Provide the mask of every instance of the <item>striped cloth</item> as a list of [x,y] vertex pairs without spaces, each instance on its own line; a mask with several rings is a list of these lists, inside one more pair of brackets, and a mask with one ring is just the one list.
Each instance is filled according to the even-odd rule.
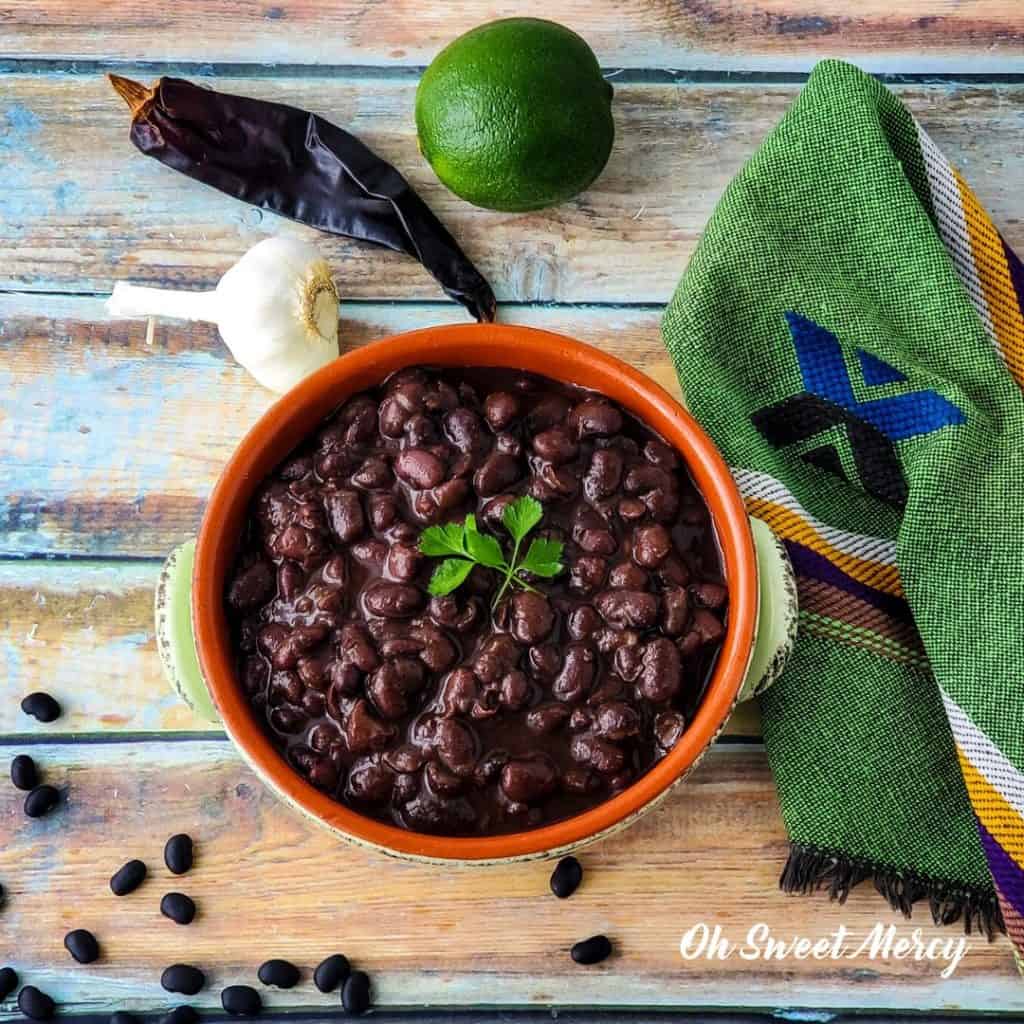
[[[948,161],[916,120],[915,128],[926,171],[929,210],[958,275],[995,351],[1019,386],[1024,389],[1024,265],[1006,243],[962,176]],[[1005,928],[1013,940],[1018,968],[1024,970],[1024,775],[940,684],[939,690],[952,731],[959,761],[998,898]],[[1024,500],[1024,478],[1016,481]]]
[[926,899],[935,921],[1008,932],[1019,956],[1024,947],[1024,461],[1024,269],[963,179],[903,105],[874,79],[839,61],[819,64],[798,101],[725,193],[665,315],[664,334],[690,405],[728,457],[751,514],[765,520],[785,543],[797,574],[800,606],[798,642],[784,677],[762,699],[765,740],[792,845],[781,884],[793,892],[825,887],[838,900],[865,879],[904,914]]
[[1001,236],[975,195],[957,170],[952,166],[916,120],[914,125],[927,176],[927,198],[930,203],[930,212],[957,272],[993,346],[1019,385],[1024,386],[1024,266]]

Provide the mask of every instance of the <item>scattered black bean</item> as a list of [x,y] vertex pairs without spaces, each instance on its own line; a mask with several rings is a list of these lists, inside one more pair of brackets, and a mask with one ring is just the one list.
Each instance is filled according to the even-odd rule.
[[597,935],[577,943],[571,948],[571,956],[574,962],[583,965],[592,965],[601,962],[611,954],[612,948],[610,940],[605,935]]
[[70,932],[65,936],[64,943],[65,947],[71,955],[78,963],[85,964],[91,963],[99,958],[100,952],[98,942],[92,933],[84,929],[77,929]]
[[0,885],[0,908],[2,908],[4,904],[5,900],[5,891],[1,882]]
[[133,859],[124,864],[110,879],[110,889],[117,896],[123,896],[132,892],[140,886],[148,874],[146,866],[141,860]]
[[322,993],[333,992],[347,979],[351,972],[351,968],[348,959],[342,954],[334,954],[323,960],[316,968],[313,977],[317,989]]
[[265,985],[286,989],[290,989],[298,983],[300,976],[299,968],[284,959],[272,959],[263,963],[258,970],[259,980]]
[[227,1013],[236,1016],[254,1016],[260,1013],[262,1006],[262,1001],[258,992],[250,986],[242,985],[234,985],[225,988],[222,992],[221,997],[222,1006]]
[[580,885],[583,875],[583,870],[579,861],[574,856],[567,856],[559,861],[550,878],[550,888],[554,895],[561,899],[567,898],[573,894]]
[[53,999],[33,986],[27,984],[21,990],[18,996],[18,1008],[26,1017],[36,1021],[48,1021],[53,1017],[56,1009]]
[[140,1020],[136,1015],[126,1011],[117,1011],[110,1016],[108,1024],[141,1024]]
[[160,904],[160,910],[163,915],[181,925],[188,925],[195,919],[196,907],[192,899],[183,893],[171,892],[164,895]]
[[193,864],[193,840],[188,834],[177,834],[170,837],[165,844],[164,853],[165,863],[169,871],[177,875],[183,874],[190,870]]
[[173,1009],[161,1019],[160,1024],[195,1024],[199,1019],[199,1015],[193,1007],[186,1005],[182,1005]]
[[11,761],[10,776],[15,787],[24,791],[28,791],[34,788],[38,783],[38,772],[34,761],[29,755],[19,754]]
[[161,985],[166,991],[181,993],[187,995],[195,995],[204,987],[206,980],[204,973],[194,966],[182,964],[175,964],[165,969],[161,977]]
[[345,982],[342,994],[342,1004],[346,1012],[351,1015],[358,1015],[366,1012],[370,1005],[370,979],[364,971],[356,970],[351,973]]
[[35,787],[27,796],[24,803],[24,811],[27,816],[34,818],[40,817],[48,813],[55,808],[59,801],[60,795],[57,789],[51,785],[43,784]]
[[0,1002],[5,999],[17,988],[18,982],[18,976],[15,970],[10,967],[3,967],[0,971]]
[[58,702],[49,694],[42,692],[35,692],[25,697],[20,704],[23,712],[46,724],[54,721],[61,715],[61,708]]

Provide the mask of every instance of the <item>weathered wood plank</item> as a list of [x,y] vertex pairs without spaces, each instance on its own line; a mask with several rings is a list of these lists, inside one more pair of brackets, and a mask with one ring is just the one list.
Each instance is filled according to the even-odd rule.
[[[217,80],[218,86],[315,109],[356,132],[404,171],[489,277],[502,301],[660,303],[667,301],[721,191],[792,101],[798,86],[625,85],[617,91],[617,142],[606,171],[584,196],[550,211],[515,216],[476,210],[444,190],[417,152],[412,115],[415,82],[407,79],[299,78]],[[140,154],[129,144],[127,109],[99,75],[7,75],[0,110],[6,183],[0,201],[0,289],[105,293],[119,279],[210,286],[249,245],[282,222],[183,177]],[[982,87],[914,86],[898,90],[955,164],[959,164],[1012,244],[1024,243],[1019,195],[1024,177],[1024,85]],[[319,235],[318,243],[336,268],[343,296],[364,299],[443,299],[434,281],[412,259]]]
[[[665,1024],[666,1018],[676,1024],[707,1024],[706,1011],[678,1011],[602,1009],[558,1009],[556,1017],[550,1009],[503,1009],[474,1007],[471,1011],[458,1007],[435,1008],[412,1007],[395,1009],[373,1008],[372,1024],[507,1024],[550,1024],[554,1018],[561,1024]],[[338,1012],[331,1007],[325,1009],[265,1010],[260,1016],[261,1024],[322,1024],[324,1017]],[[990,1024],[991,1017],[937,1014],[914,1014],[914,1024]],[[741,1009],[714,1013],[714,1024],[766,1024],[766,1013],[757,1011],[749,1012]],[[813,1020],[820,1019],[817,1012],[781,1008],[770,1015],[777,1020],[805,1021],[807,1012],[814,1013]],[[109,1013],[74,1014],[75,1024],[108,1024]],[[893,1024],[890,1016],[864,1015],[856,1013],[856,1024]],[[835,1024],[845,1024],[854,1018],[825,1012],[821,1017]]]
[[[208,493],[236,443],[273,400],[232,359],[210,326],[177,324],[159,325],[152,346],[146,346],[144,322],[106,323],[99,300],[0,295],[0,350],[5,355],[0,373],[0,475],[6,481],[0,501],[0,555],[87,554],[164,557],[174,545],[196,533]],[[564,331],[608,348],[679,392],[657,331],[660,311],[558,308],[515,309],[510,319]],[[432,306],[355,304],[342,307],[343,344],[353,347],[380,336],[440,322],[462,322],[462,310],[453,304]]]
[[306,64],[423,64],[456,35],[493,17],[530,15],[556,19],[583,33],[606,66],[735,69],[805,69],[821,56],[854,56],[875,70],[936,71],[1018,70],[1024,47],[1024,29],[1017,0],[938,0],[900,7],[877,0],[864,0],[854,5],[838,0],[710,0],[698,3],[669,0],[637,0],[624,4],[608,0],[527,0],[425,5],[403,0],[381,5],[358,0],[286,0],[274,3],[186,0],[158,7],[136,0],[110,5],[91,0],[59,9],[44,0],[8,0],[0,30],[0,51],[9,56],[146,60],[195,60]]
[[[153,596],[160,565],[153,563],[25,562],[0,562],[0,669],[11,699],[0,701],[0,736],[52,737],[62,734],[194,732],[220,732],[194,715],[165,682],[157,654],[153,631]],[[20,697],[39,688],[51,693],[62,703],[63,717],[46,726],[20,712]],[[728,736],[760,736],[760,724],[755,704],[741,705],[727,727]]]
[[[1024,995],[1005,940],[990,945],[975,938],[951,979],[938,977],[943,964],[856,957],[835,961],[680,960],[679,937],[698,921],[722,925],[726,935],[741,943],[752,924],[765,921],[777,936],[826,937],[842,923],[857,943],[878,920],[909,936],[912,927],[887,909],[872,890],[858,890],[843,908],[819,898],[785,898],[775,887],[786,844],[764,755],[756,749],[718,747],[670,801],[623,833],[584,852],[585,884],[569,902],[555,901],[546,889],[550,863],[456,870],[400,863],[346,847],[279,804],[221,742],[35,747],[47,776],[68,793],[61,811],[35,823],[22,818],[17,793],[0,788],[0,875],[10,896],[2,918],[7,954],[28,980],[54,993],[66,1010],[155,1009],[172,1002],[158,987],[159,970],[171,962],[193,962],[208,971],[211,985],[194,1001],[214,1006],[223,984],[252,980],[257,965],[269,955],[288,957],[308,970],[326,954],[341,949],[372,973],[380,1005],[435,1005],[693,1007],[842,1007],[1009,1011],[1024,1009]],[[160,862],[164,837],[180,829],[197,837],[199,857],[193,874],[173,880]],[[596,931],[612,935],[619,953],[601,968],[581,971],[566,956],[569,944]],[[93,929],[104,948],[104,959],[90,968],[72,964],[60,944],[73,926]],[[148,862],[152,876],[136,894],[118,901],[106,888],[109,875],[133,855]],[[186,931],[159,916],[158,897],[171,887],[193,895],[201,915]],[[314,991],[307,975],[299,989],[265,993],[270,1007],[330,1008],[338,999]],[[925,938],[957,936],[923,922]]]
[[[0,703],[0,734],[22,734],[35,737],[65,733],[127,732],[132,733],[217,729],[193,715],[164,679],[154,643],[153,596],[160,566],[155,563],[7,563],[0,563],[0,661],[10,698]],[[39,688],[53,694],[61,703],[63,715],[55,722],[44,726],[20,711],[20,697]]]

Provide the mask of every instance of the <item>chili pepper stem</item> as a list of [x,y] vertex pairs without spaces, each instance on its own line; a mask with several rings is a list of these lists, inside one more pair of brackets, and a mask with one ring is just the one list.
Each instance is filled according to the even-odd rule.
[[112,73],[108,73],[108,78],[114,88],[129,106],[134,117],[147,101],[153,97],[154,90],[134,81]]
[[220,302],[216,291],[195,292],[161,289],[118,282],[106,304],[106,311],[113,317],[151,317],[158,316],[184,320],[217,321],[220,310]]

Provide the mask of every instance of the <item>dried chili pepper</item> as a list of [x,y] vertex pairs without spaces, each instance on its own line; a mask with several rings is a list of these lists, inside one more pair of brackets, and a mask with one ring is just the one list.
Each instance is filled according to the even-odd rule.
[[108,75],[114,87],[132,109],[131,139],[138,149],[186,175],[251,204],[330,233],[368,241],[414,256],[433,274],[447,294],[464,305],[480,321],[494,320],[495,298],[490,286],[436,217],[397,170],[377,156],[356,137],[312,113],[283,104],[220,93],[179,79],[163,77],[151,88],[116,75]]

